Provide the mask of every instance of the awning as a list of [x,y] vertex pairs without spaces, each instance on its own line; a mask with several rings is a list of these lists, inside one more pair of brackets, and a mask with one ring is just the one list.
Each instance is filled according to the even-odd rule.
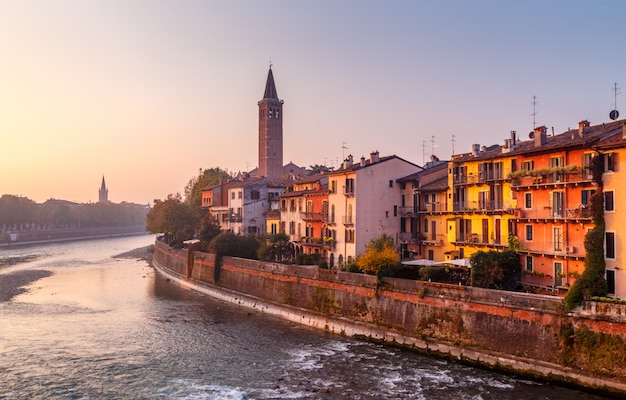
[[402,261],[401,263],[405,265],[428,266],[431,266],[437,264],[435,261],[427,259],[418,259],[416,260]]
[[470,260],[468,259],[462,258],[464,259],[458,259],[448,260],[436,263],[436,265],[447,265],[445,264],[452,265],[466,267],[470,267]]

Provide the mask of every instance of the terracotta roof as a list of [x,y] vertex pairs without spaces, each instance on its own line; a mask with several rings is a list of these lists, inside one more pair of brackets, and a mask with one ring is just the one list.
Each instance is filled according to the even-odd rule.
[[344,168],[340,168],[333,171],[330,171],[326,174],[331,175],[342,174],[348,172],[352,172],[385,162],[392,159],[398,159],[405,162],[413,165],[419,168],[423,168],[413,163],[403,159],[395,155],[379,157],[377,161],[371,162],[371,159],[365,159],[364,162],[365,165],[361,165],[360,160],[354,161],[351,167]]
[[410,181],[417,180],[421,177],[440,170],[447,168],[447,161],[440,161],[440,164],[435,165],[429,168],[424,169],[396,180],[398,182],[406,182]]
[[579,133],[579,129],[571,129],[557,135],[546,135],[546,142],[540,146],[535,146],[535,139],[517,142],[509,152],[503,152],[504,146],[500,145],[489,146],[475,156],[471,153],[466,153],[454,156],[452,161],[457,162],[463,162],[486,159],[490,159],[506,157],[514,155],[538,153],[552,151],[565,148],[580,147],[590,147],[598,140],[615,134],[621,132],[626,120],[620,120],[587,127],[582,135]]
[[444,177],[439,179],[419,187],[419,188],[415,189],[415,190],[420,192],[431,191],[440,191],[447,190],[448,188],[448,177],[446,176]]

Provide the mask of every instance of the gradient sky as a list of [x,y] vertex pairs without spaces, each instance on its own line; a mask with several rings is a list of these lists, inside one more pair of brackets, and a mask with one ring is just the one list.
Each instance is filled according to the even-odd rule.
[[[106,176],[110,201],[147,203],[181,191],[200,168],[220,167],[235,172],[257,167],[257,102],[261,99],[271,59],[279,97],[284,101],[284,159],[306,167],[315,163],[335,166],[350,153],[357,159],[377,149],[382,156],[394,154],[421,165],[433,152],[442,160],[454,153],[470,152],[472,142],[484,145],[501,144],[513,129],[524,140],[533,128],[533,96],[536,96],[535,121],[559,133],[587,118],[592,124],[607,122],[614,104],[613,84],[626,88],[626,2],[618,1],[258,1],[157,1],[153,0],[59,1],[1,0],[0,9],[0,194],[22,195],[41,203],[50,197],[80,202],[97,201],[102,175]],[[626,117],[626,97],[617,95],[617,108]]]

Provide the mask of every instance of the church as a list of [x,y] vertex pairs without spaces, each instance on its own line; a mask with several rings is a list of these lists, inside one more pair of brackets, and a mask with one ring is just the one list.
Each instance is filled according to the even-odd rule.
[[259,115],[258,159],[258,168],[250,173],[251,176],[266,177],[270,179],[291,178],[301,176],[305,176],[307,173],[306,168],[302,168],[291,162],[285,165],[283,163],[283,106],[284,102],[278,98],[275,82],[272,69],[270,64],[263,97],[258,103]]

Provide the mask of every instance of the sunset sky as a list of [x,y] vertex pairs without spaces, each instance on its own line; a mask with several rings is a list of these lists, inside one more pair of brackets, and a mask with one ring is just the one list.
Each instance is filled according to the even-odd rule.
[[[51,197],[79,202],[97,201],[101,178],[105,175],[111,201],[147,203],[180,191],[200,168],[220,167],[235,172],[257,167],[257,103],[262,97],[270,60],[279,96],[284,102],[284,159],[302,166],[317,164],[335,166],[350,153],[357,159],[377,149],[381,155],[394,154],[421,165],[433,151],[442,160],[454,153],[469,152],[473,143],[484,145],[501,144],[513,129],[524,140],[533,128],[533,96],[537,96],[535,122],[559,133],[587,118],[593,125],[609,121],[609,113],[614,107],[614,83],[626,90],[626,2],[620,1],[223,1],[157,1],[153,0],[57,1],[2,0],[0,6],[0,194],[23,195],[40,203]],[[626,117],[626,97],[617,95],[617,109]]]

